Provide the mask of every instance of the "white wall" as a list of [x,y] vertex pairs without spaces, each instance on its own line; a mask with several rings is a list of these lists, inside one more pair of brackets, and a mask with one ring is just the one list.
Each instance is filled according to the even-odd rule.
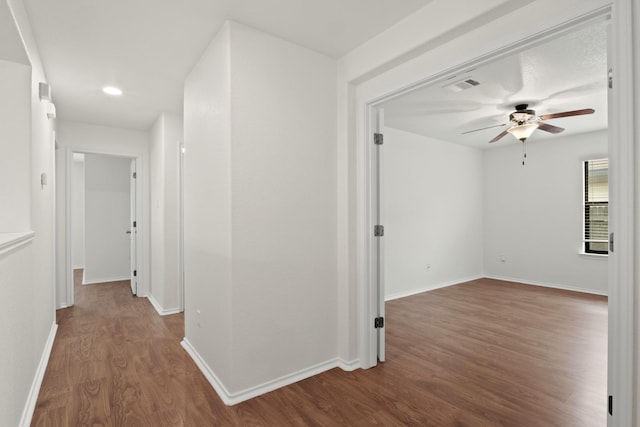
[[383,221],[385,228],[385,299],[391,299],[477,278],[483,275],[483,151],[442,141],[387,127],[384,131],[385,142],[382,148],[384,165],[383,180]]
[[3,153],[0,157],[0,202],[2,206],[0,210],[0,232],[26,231],[30,229],[30,179],[31,143],[31,68],[26,65],[4,61],[0,59],[0,120],[2,131],[2,139],[0,143]]
[[179,303],[179,280],[178,275],[179,265],[178,192],[178,177],[179,145],[183,138],[183,131],[182,118],[174,114],[162,113],[150,130],[151,218],[151,230],[153,238],[153,243],[151,249],[151,268],[150,297],[161,314],[174,313],[180,310]]
[[230,172],[231,164],[230,149],[231,139],[230,116],[230,29],[227,23],[214,38],[185,81],[184,116],[185,155],[184,160],[184,238],[185,280],[185,341],[190,343],[222,384],[230,384],[232,380],[231,363],[231,323],[232,319],[231,304],[231,185]]
[[522,166],[522,146],[516,143],[497,149],[480,151],[428,138],[386,127],[384,151],[385,274],[387,299],[414,293],[483,276],[603,294],[607,294],[607,257],[582,255],[582,160],[607,157],[607,131],[567,137],[556,137],[551,140],[529,141],[526,166]]
[[232,219],[233,223],[232,244],[234,375],[233,389],[241,390],[336,358],[336,258],[335,103],[335,60],[240,25],[233,24],[231,33]]
[[149,255],[150,263],[149,297],[154,299],[159,302],[164,300],[165,274],[165,253],[164,218],[165,214],[164,203],[164,150],[163,119],[162,114],[151,128],[149,132],[150,136],[149,142],[150,146],[150,200],[151,204],[150,209],[150,228],[153,241],[150,247],[151,251]]
[[211,44],[187,80],[185,87],[185,185],[186,339],[223,383],[230,397],[241,400],[249,397],[251,388],[276,380],[280,385],[301,378],[293,373],[309,369],[308,373],[335,360],[337,327],[335,199],[335,62],[319,54],[235,23],[228,23]]
[[[140,156],[142,160],[142,170],[138,170],[138,176],[142,181],[142,195],[143,214],[138,223],[138,234],[142,233],[143,251],[147,257],[150,252],[149,189],[149,136],[146,132],[58,120],[56,137],[59,148],[56,152],[56,180],[57,184],[56,209],[56,234],[61,237],[57,240],[57,270],[57,297],[56,301],[57,307],[63,307],[67,305],[67,262],[66,221],[66,164],[68,151],[102,153],[133,157]],[[147,296],[147,282],[149,275],[149,263],[147,258],[138,261],[138,296]]]
[[165,213],[164,217],[165,247],[165,290],[162,305],[165,310],[173,312],[183,310],[180,306],[180,292],[179,263],[180,259],[179,246],[180,231],[179,226],[179,179],[180,145],[183,141],[183,117],[174,114],[163,113],[164,125],[164,186],[165,196],[164,201]]
[[535,134],[527,143],[527,163],[522,165],[522,146],[518,143],[485,152],[484,166],[485,182],[484,195],[485,271],[487,276],[607,294],[607,257],[582,256],[583,180],[582,161],[607,157],[607,132],[594,133],[535,141]]
[[125,232],[131,229],[130,222],[130,169],[131,159],[105,155],[85,154],[85,264],[83,280],[83,284],[97,283],[130,279],[130,236]]
[[[12,131],[16,139],[7,142],[10,146],[3,149],[21,162],[8,168],[9,176],[3,175],[2,180],[8,179],[21,193],[16,200],[20,215],[19,223],[12,224],[18,229],[11,231],[34,231],[35,235],[32,241],[25,246],[0,254],[0,286],[5,303],[0,314],[0,339],[4,347],[0,354],[0,425],[12,426],[29,424],[56,330],[54,306],[54,230],[52,225],[54,220],[54,158],[53,121],[46,117],[48,102],[39,101],[38,92],[38,83],[47,81],[40,61],[38,52],[22,2],[12,0],[0,3],[0,16],[9,16],[13,12],[20,31],[4,27],[3,31],[13,32],[14,39],[23,41],[31,66],[29,85],[25,87],[24,72],[20,72],[21,77],[16,82],[23,92],[14,107],[24,113],[24,94],[27,96],[29,118],[16,120],[19,127]],[[1,118],[3,133],[9,124],[4,120],[12,120],[13,114]],[[2,96],[13,93],[11,89],[2,86]],[[45,185],[40,185],[40,176],[44,173],[48,177]],[[3,173],[6,167],[2,164]]]
[[72,219],[72,228],[71,232],[72,246],[72,267],[75,269],[84,268],[85,262],[85,187],[84,183],[85,181],[84,154],[76,154],[73,158],[71,186],[72,197],[71,201]]

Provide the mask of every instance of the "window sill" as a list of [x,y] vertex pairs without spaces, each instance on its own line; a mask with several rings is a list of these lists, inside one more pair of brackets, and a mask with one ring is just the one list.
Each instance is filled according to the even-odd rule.
[[22,246],[27,244],[33,240],[35,234],[32,230],[27,232],[17,232],[9,233],[5,232],[0,234],[0,257]]
[[608,254],[598,254],[594,253],[578,252],[579,256],[587,258],[606,259],[608,258]]

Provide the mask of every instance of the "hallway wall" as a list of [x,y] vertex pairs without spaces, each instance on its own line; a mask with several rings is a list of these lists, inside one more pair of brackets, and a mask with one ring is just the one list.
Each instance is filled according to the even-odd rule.
[[186,277],[185,342],[203,366],[225,403],[235,403],[326,369],[336,366],[336,333],[337,327],[335,199],[336,195],[335,110],[335,61],[325,56],[242,25],[229,21],[214,39],[188,77],[185,86],[185,249]]
[[30,139],[31,135],[31,67],[24,64],[5,61],[0,57],[0,117],[2,121],[2,139],[0,143],[3,153],[0,157],[0,198],[2,205],[0,212],[0,232],[23,231],[30,229],[30,181],[31,177],[30,173],[31,151]]
[[150,130],[150,176],[151,204],[150,208],[151,230],[153,239],[150,256],[151,270],[149,297],[160,314],[170,314],[180,311],[179,284],[179,220],[178,215],[179,205],[178,194],[179,176],[179,145],[183,138],[183,128],[182,117],[176,114],[162,113]]
[[[8,106],[13,112],[1,117],[4,132],[5,120],[9,120],[8,128],[15,126],[2,142],[3,153],[11,153],[6,158],[15,164],[2,166],[3,181],[15,186],[16,200],[2,199],[3,209],[8,205],[18,209],[13,212],[19,221],[8,220],[11,215],[2,218],[6,222],[0,231],[18,232],[23,239],[9,239],[5,233],[0,233],[0,287],[7,302],[0,313],[0,339],[4,346],[0,354],[0,426],[29,425],[56,331],[54,304],[54,240],[53,217],[55,185],[54,170],[54,121],[47,118],[48,101],[39,100],[38,83],[47,81],[22,1],[0,2],[0,21],[3,37],[0,41],[0,60],[18,61],[22,70],[20,79],[14,82],[14,88],[5,92],[12,94],[17,90],[21,100]],[[15,41],[15,56],[3,57],[7,52],[4,48],[6,41]]]

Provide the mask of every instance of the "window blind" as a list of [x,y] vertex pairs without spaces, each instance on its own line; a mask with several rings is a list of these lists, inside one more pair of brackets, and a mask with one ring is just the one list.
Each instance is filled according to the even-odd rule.
[[584,242],[585,252],[590,253],[599,253],[604,254],[608,253],[608,159],[584,161]]

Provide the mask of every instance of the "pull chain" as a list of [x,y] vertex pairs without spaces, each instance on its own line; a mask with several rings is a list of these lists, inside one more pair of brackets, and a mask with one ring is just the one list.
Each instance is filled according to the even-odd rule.
[[523,152],[522,163],[523,167],[525,164],[525,160],[527,156],[526,155],[526,140],[523,140],[522,143],[523,144],[522,146]]

